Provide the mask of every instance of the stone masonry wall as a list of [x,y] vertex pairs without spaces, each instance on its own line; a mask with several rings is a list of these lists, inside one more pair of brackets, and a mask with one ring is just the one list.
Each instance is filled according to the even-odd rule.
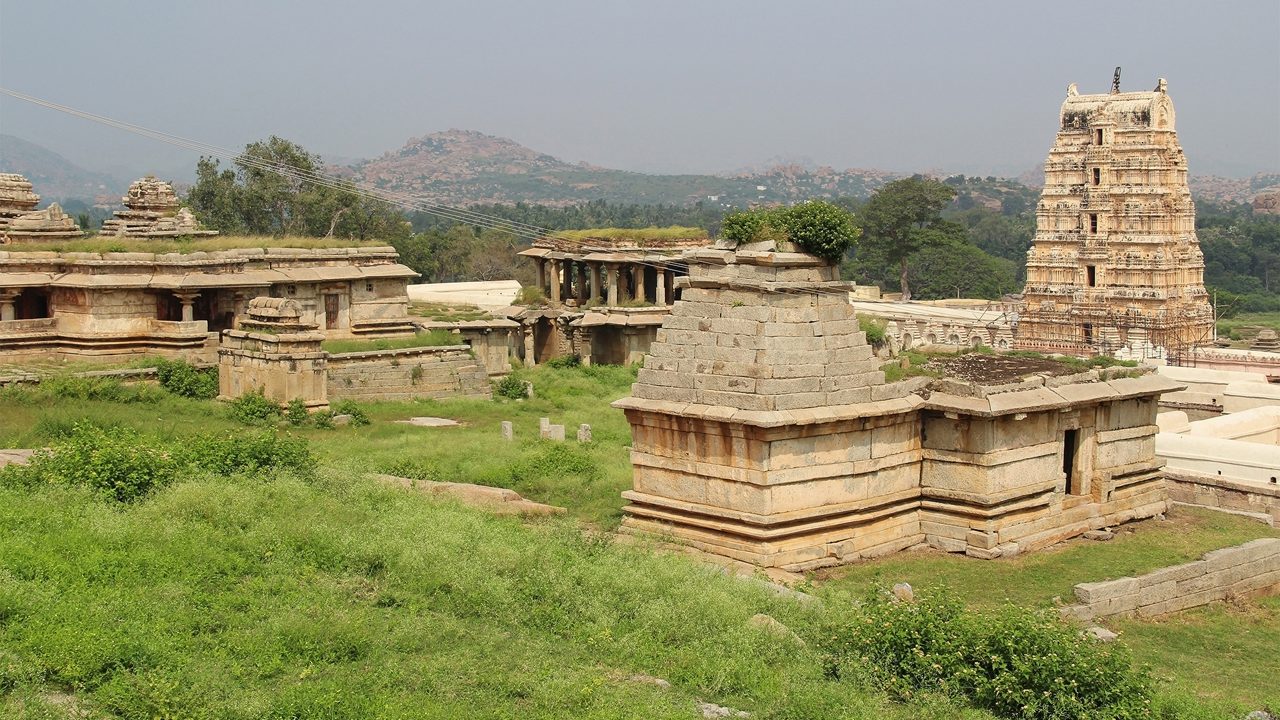
[[328,394],[331,400],[347,398],[366,401],[411,399],[422,397],[491,397],[488,373],[482,362],[475,358],[465,344],[377,351],[331,354],[328,360]]
[[1221,476],[1213,476],[1166,468],[1165,476],[1169,497],[1172,502],[1220,509],[1231,512],[1248,514],[1261,518],[1268,518],[1270,524],[1280,528],[1280,484],[1272,483],[1265,484]]
[[1231,597],[1263,593],[1280,588],[1280,538],[1263,538],[1234,547],[1211,551],[1197,561],[1161,569],[1139,576],[1075,585],[1075,593],[1080,604],[1063,608],[1062,617],[1086,620],[1128,614],[1150,617],[1188,609]]

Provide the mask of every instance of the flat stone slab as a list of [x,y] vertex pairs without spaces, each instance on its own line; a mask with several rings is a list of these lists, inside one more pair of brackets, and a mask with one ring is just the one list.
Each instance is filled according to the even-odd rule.
[[36,451],[32,449],[0,449],[0,468],[10,464],[23,465],[28,464],[30,458]]
[[421,416],[419,417],[413,417],[406,420],[398,420],[394,422],[402,424],[407,424],[420,427],[448,427],[461,425],[457,421],[446,418]]
[[373,476],[384,483],[428,494],[452,497],[464,504],[501,515],[537,516],[565,514],[566,508],[539,503],[526,499],[514,491],[509,489],[463,483],[443,482],[410,479],[391,475],[379,474]]

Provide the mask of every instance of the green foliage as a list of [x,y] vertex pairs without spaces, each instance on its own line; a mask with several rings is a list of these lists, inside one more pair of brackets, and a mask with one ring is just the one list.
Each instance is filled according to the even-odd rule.
[[549,367],[557,369],[573,368],[581,366],[581,358],[576,355],[569,355],[559,356],[548,360],[545,364]]
[[270,428],[254,433],[232,433],[211,437],[205,436],[194,439],[175,450],[175,454],[184,465],[219,475],[252,474],[270,471],[289,470],[305,475],[313,473],[317,466],[305,439],[280,435]]
[[459,336],[445,329],[435,329],[428,332],[420,332],[410,337],[343,340],[327,340],[322,343],[322,349],[333,354],[376,351],[425,347],[459,345],[464,344]]
[[21,386],[0,391],[6,396],[27,403],[44,403],[50,400],[69,401],[87,400],[100,402],[154,404],[164,396],[164,392],[153,386],[141,383],[127,384],[115,378],[57,376],[42,380],[37,387]]
[[165,390],[177,396],[198,399],[212,399],[218,395],[218,377],[216,368],[198,369],[189,363],[181,360],[158,359],[155,364],[159,383]]
[[306,425],[310,418],[310,414],[304,401],[298,397],[288,403],[284,413],[284,418],[291,426],[298,427]]
[[145,440],[136,432],[122,428],[105,429],[90,425],[77,424],[68,435],[33,456],[28,466],[12,466],[0,469],[0,483],[30,487],[42,484],[55,484],[86,487],[107,498],[122,502],[131,502],[172,481],[178,466],[171,453]]
[[865,334],[867,342],[875,346],[883,346],[886,340],[886,335],[887,321],[863,315],[858,317],[859,330]]
[[535,306],[544,306],[548,304],[548,300],[544,292],[541,288],[534,286],[522,286],[517,294],[515,302],[516,305]]
[[[335,187],[305,179],[304,175],[323,172],[324,164],[320,157],[287,140],[273,136],[265,140],[249,144],[236,163],[238,170],[220,170],[217,159],[201,158],[197,165],[197,180],[186,199],[187,204],[206,226],[230,234],[248,233],[258,235],[396,239],[409,236],[409,225],[401,213],[390,205],[357,192],[355,186]],[[288,169],[296,174],[287,176],[262,168],[262,163]]]
[[733,213],[725,217],[721,229],[721,236],[738,244],[767,241],[792,241],[807,253],[833,261],[843,257],[846,251],[854,245],[860,233],[851,212],[826,201],[810,201],[787,207],[761,208]]
[[260,392],[251,392],[234,399],[230,404],[230,414],[232,418],[241,423],[248,425],[261,425],[274,423],[282,416],[282,409],[275,401],[267,398]]
[[526,395],[525,383],[513,374],[509,374],[500,380],[494,383],[494,393],[502,397],[513,399],[524,399]]
[[349,399],[343,399],[330,404],[331,411],[333,415],[347,415],[350,417],[349,424],[353,426],[362,426],[369,425],[371,421],[362,407],[353,400]]
[[924,690],[965,697],[1003,717],[1031,720],[1105,720],[1148,717],[1154,685],[1146,672],[1133,667],[1123,645],[1100,643],[1054,617],[1050,611],[1033,611],[1010,606],[986,612],[969,611],[953,597],[941,592],[918,593],[916,602],[897,602],[881,591],[866,598],[861,607],[824,634],[828,668],[833,675],[868,682],[908,701]]
[[892,265],[898,265],[900,287],[905,300],[912,297],[908,278],[908,260],[915,253],[925,248],[957,242],[963,235],[963,230],[957,225],[943,219],[942,212],[955,196],[955,190],[941,181],[915,176],[886,184],[869,200],[863,211],[863,225],[865,236],[862,246],[869,253]]
[[1280,311],[1280,237],[1280,218],[1254,214],[1248,204],[1233,205],[1229,204],[1197,203],[1196,223],[1197,233],[1205,264],[1204,278],[1212,297],[1216,296],[1218,316],[1231,317],[1237,313],[1260,313]]

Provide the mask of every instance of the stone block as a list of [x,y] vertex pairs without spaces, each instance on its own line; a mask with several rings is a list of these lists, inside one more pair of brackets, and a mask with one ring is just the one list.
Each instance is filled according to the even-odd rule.
[[860,388],[851,389],[832,392],[827,394],[827,404],[832,405],[851,405],[869,402],[872,398],[872,387],[862,387]]
[[987,549],[970,546],[966,546],[965,551],[966,556],[973,557],[979,559],[995,559],[1001,557],[1001,551],[997,549]]
[[966,543],[970,546],[982,549],[994,549],[998,543],[997,533],[985,533],[971,530],[966,535]]
[[1093,604],[1113,598],[1129,595],[1137,595],[1140,585],[1137,578],[1130,577],[1118,578],[1120,579],[1095,582],[1081,583],[1074,586],[1075,595],[1083,603]]
[[926,535],[926,542],[931,546],[943,551],[955,553],[965,552],[967,546],[964,541],[938,535]]
[[512,421],[501,421],[501,435],[503,439],[509,441],[513,440],[514,434]]
[[577,438],[580,443],[588,443],[592,441],[592,429],[590,424],[580,424],[578,429]]
[[561,424],[554,424],[549,426],[548,433],[548,440],[563,442],[565,439],[565,427]]
[[540,437],[546,440],[549,436],[551,424],[549,418],[544,417],[539,419],[539,425]]

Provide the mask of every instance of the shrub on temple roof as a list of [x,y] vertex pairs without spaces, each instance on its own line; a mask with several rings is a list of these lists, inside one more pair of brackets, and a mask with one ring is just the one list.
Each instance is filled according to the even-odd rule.
[[788,207],[760,208],[727,215],[722,224],[722,236],[738,244],[765,241],[781,242],[786,241],[793,242],[806,252],[831,261],[839,260],[856,241],[860,233],[852,213],[826,201],[811,201]]

